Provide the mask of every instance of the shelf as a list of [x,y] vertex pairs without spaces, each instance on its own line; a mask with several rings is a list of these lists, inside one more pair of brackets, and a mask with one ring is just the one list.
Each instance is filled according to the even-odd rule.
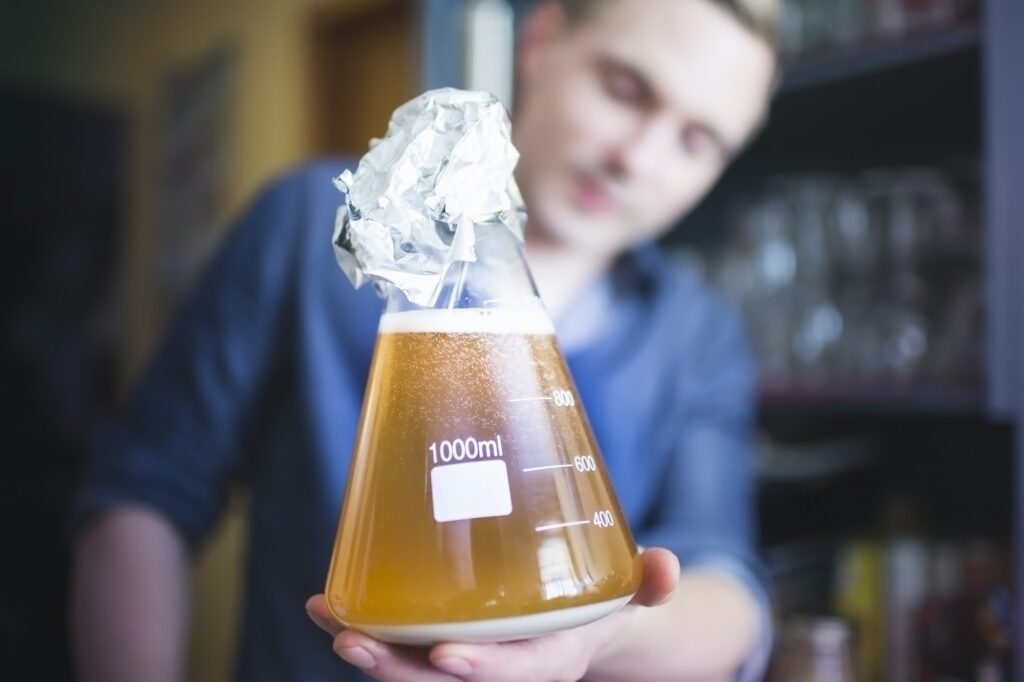
[[761,444],[756,468],[758,480],[763,494],[768,486],[780,486],[787,488],[792,484],[818,483],[861,472],[875,465],[880,445],[875,435],[857,434],[853,436],[828,439],[797,445],[785,445],[768,440]]
[[759,396],[759,406],[762,414],[799,412],[817,414],[824,416],[860,415],[893,416],[971,416],[983,413],[984,405],[980,390],[965,388],[922,388],[910,386],[860,385],[832,386],[802,386],[798,384],[777,384],[763,387]]
[[1001,426],[988,416],[986,403],[980,388],[931,386],[851,387],[830,386],[817,388],[771,387],[762,390],[758,400],[757,426],[776,443],[791,446],[805,446],[858,435],[904,434],[916,438],[939,433],[986,433]]
[[720,243],[738,197],[752,196],[764,187],[764,179],[784,175],[830,174],[852,176],[869,169],[911,166],[963,166],[978,162],[983,148],[982,32],[977,27],[969,26],[884,44],[877,44],[841,53],[812,57],[793,65],[784,78],[781,94],[774,99],[766,128],[728,170],[706,199],[668,236],[667,242],[713,248]]
[[784,65],[780,94],[796,92],[844,80],[883,72],[935,58],[951,55],[980,46],[982,33],[977,25],[967,25],[904,38],[894,38],[819,55],[800,58],[789,65]]

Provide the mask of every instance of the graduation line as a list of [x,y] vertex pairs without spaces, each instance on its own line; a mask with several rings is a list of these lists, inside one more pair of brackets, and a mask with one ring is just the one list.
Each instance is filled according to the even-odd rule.
[[544,525],[536,527],[534,531],[543,531],[566,527],[589,524],[591,520],[581,520],[583,521],[564,522],[564,523]]
[[573,464],[559,464],[557,465],[551,465],[531,467],[525,468],[521,470],[524,472],[529,472],[533,471],[553,469],[560,468],[568,468],[574,466]]

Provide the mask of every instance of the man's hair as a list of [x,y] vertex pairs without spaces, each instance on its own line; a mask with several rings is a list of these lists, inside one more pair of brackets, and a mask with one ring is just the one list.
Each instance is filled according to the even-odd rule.
[[[769,44],[775,50],[776,44],[781,11],[780,0],[705,0],[720,6],[731,14],[744,26]],[[611,0],[558,0],[564,10],[570,25],[577,24],[591,14],[602,3]]]

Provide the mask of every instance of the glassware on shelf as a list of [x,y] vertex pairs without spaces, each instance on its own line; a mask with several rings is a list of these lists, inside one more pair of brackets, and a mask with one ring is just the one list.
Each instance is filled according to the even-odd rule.
[[847,622],[837,618],[795,618],[785,625],[781,634],[775,666],[771,678],[788,682],[855,682],[858,678],[855,674],[851,649],[852,632]]
[[875,390],[892,386],[977,386],[981,366],[980,337],[982,306],[980,239],[977,212],[977,184],[969,173],[960,178],[935,167],[878,168],[845,177],[819,174],[771,178],[757,195],[734,211],[733,238],[707,269],[711,278],[739,304],[746,317],[768,389],[829,387],[844,390]]
[[780,32],[780,48],[783,54],[791,58],[832,52],[874,42],[900,40],[912,35],[935,32],[976,21],[980,4],[979,0],[791,0],[784,3]]

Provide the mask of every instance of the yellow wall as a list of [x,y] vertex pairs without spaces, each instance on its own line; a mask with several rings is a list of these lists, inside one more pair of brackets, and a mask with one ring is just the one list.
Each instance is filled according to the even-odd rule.
[[[153,176],[157,104],[165,78],[226,45],[235,49],[237,77],[228,144],[229,165],[223,204],[218,208],[219,224],[224,226],[266,180],[309,155],[308,30],[313,13],[328,10],[336,17],[371,6],[376,0],[102,0],[44,3],[15,12],[6,8],[0,11],[0,36],[8,41],[0,50],[0,83],[17,84],[115,108],[126,114],[129,125],[123,269],[126,283],[123,303],[127,325],[122,369],[127,382],[146,360],[168,313],[157,305],[153,201],[155,180]],[[236,494],[223,520],[197,561],[193,577],[194,609],[187,678],[200,681],[229,679],[232,648],[235,642],[240,591],[240,557],[244,543],[244,500]]]
[[[129,188],[126,208],[125,269],[128,283],[126,309],[129,326],[124,369],[129,378],[146,358],[166,312],[154,308],[152,216],[155,117],[160,91],[168,75],[187,67],[224,45],[234,48],[237,77],[228,144],[230,159],[219,223],[224,225],[266,180],[309,155],[308,30],[313,13],[329,10],[341,15],[371,6],[379,0],[154,0],[131,2],[110,0],[93,3],[66,2],[16,18],[30,35],[15,58],[7,54],[0,61],[0,82],[26,82],[34,88],[62,93],[112,106],[127,113],[131,128],[128,163]],[[9,19],[7,31],[16,30]]]

